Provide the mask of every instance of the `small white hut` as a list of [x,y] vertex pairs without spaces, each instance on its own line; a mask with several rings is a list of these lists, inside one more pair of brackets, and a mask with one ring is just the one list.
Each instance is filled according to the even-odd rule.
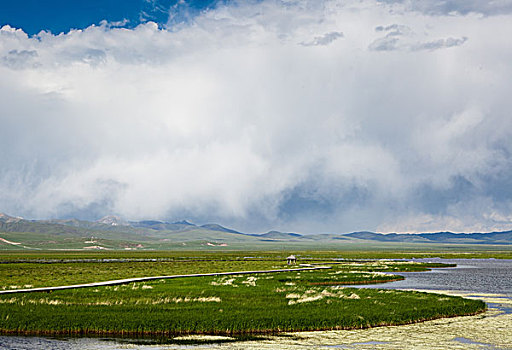
[[286,258],[287,260],[287,264],[290,265],[295,264],[297,259],[296,258],[294,255],[291,255]]

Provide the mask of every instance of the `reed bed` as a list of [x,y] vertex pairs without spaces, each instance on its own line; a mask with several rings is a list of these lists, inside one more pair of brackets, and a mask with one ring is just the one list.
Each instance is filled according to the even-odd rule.
[[237,335],[296,331],[364,328],[386,325],[398,325],[444,317],[474,314],[485,310],[485,304],[480,301],[435,294],[380,289],[358,289],[339,286],[343,283],[368,283],[397,278],[397,275],[383,274],[387,271],[426,269],[426,265],[374,261],[331,265],[334,269],[267,274],[187,278],[93,288],[59,291],[48,293],[31,293],[0,296],[0,333],[58,335],[73,334],[160,335],[173,336],[185,334]]

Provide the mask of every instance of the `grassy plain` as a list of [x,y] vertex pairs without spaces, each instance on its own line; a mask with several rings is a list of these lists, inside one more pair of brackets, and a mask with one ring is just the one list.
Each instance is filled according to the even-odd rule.
[[174,250],[107,250],[93,251],[68,249],[64,250],[0,250],[0,261],[44,259],[62,260],[77,259],[164,259],[181,260],[193,258],[206,259],[240,259],[246,256],[257,258],[265,258],[282,259],[292,253],[304,258],[323,259],[343,258],[348,259],[402,259],[425,258],[481,258],[512,259],[512,245],[439,244],[407,243],[390,243],[386,242],[358,244],[354,243],[335,244],[308,244],[295,246],[293,242],[285,242],[281,244],[273,242],[262,246],[250,244],[241,244],[240,246],[218,247],[202,246],[199,250],[184,247]]
[[[344,286],[356,283],[373,283],[402,278],[385,272],[404,271],[420,271],[437,265],[381,260],[367,261],[355,258],[370,257],[361,252],[354,252],[351,260],[335,261],[331,259],[347,256],[338,252],[299,252],[299,263],[321,263],[333,267],[329,270],[323,270],[254,275],[245,275],[187,278],[43,293],[26,293],[0,296],[0,332],[29,334],[130,334],[137,335],[222,334],[233,335],[290,331],[338,329],[371,327],[381,325],[395,325],[463,314],[473,314],[485,309],[485,304],[479,301],[427,293],[386,290],[355,289]],[[283,268],[287,266],[284,260],[288,252],[257,252],[161,252],[75,253],[1,254],[0,259],[0,283],[2,289],[23,288],[81,283],[130,277]]]
[[[186,253],[174,252],[126,252],[106,253],[102,252],[94,253],[71,252],[61,253],[39,253],[23,254],[25,255],[0,255],[0,282],[0,289],[15,289],[31,287],[44,287],[104,281],[136,277],[239,271],[274,269],[282,269],[287,267],[285,257],[289,255],[281,252],[207,252],[190,252]],[[376,265],[354,259],[341,262],[332,260],[342,255],[325,252],[304,252],[297,254],[300,263],[333,263],[339,271],[345,271],[351,276],[356,276],[353,272],[367,272],[378,271],[385,272],[408,271],[423,271],[428,268],[442,266],[434,264],[410,264],[383,262]],[[381,275],[380,280],[390,280],[400,278],[400,276]],[[351,282],[364,281],[361,279],[355,279]],[[333,281],[329,278],[326,283]]]

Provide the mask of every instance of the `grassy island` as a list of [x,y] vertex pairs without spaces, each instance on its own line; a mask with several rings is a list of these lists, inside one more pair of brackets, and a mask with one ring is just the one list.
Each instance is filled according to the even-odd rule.
[[[216,276],[173,279],[42,293],[38,292],[0,295],[0,332],[4,334],[83,335],[150,335],[211,334],[234,335],[271,333],[286,331],[345,329],[404,324],[438,318],[474,314],[485,310],[484,302],[436,294],[378,289],[364,289],[350,288],[351,284],[377,283],[403,278],[389,272],[406,271],[419,271],[440,265],[385,260],[336,262],[311,258],[299,262],[328,266],[332,269],[309,271],[270,273],[251,275]],[[244,258],[249,253],[212,255],[183,258],[176,257],[154,261],[131,260],[103,262],[93,260],[62,259],[33,262],[25,261],[0,264],[0,289],[26,288],[90,282],[129,277],[171,275],[175,274],[264,269],[280,269],[288,267],[280,255],[258,253],[258,257]]]

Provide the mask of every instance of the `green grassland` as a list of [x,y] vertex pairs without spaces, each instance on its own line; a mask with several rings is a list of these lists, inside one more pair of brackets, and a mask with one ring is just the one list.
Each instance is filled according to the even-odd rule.
[[[274,256],[246,259],[238,256],[219,254],[211,254],[206,256],[176,258],[172,260],[163,258],[155,261],[149,261],[132,259],[123,262],[110,260],[106,262],[98,262],[93,259],[80,261],[67,259],[55,260],[45,259],[29,262],[13,263],[15,262],[0,264],[0,290],[39,287],[45,287],[96,282],[128,278],[187,274],[278,269],[283,269],[289,267],[284,260]],[[441,266],[437,264],[403,263],[399,262],[383,261],[378,263],[348,261],[333,265],[337,270],[347,273],[346,282],[362,281],[362,279],[348,280],[347,278],[358,276],[354,273],[367,272],[423,271],[428,268]],[[329,261],[309,258],[302,258],[301,263],[323,263]],[[394,280],[401,276],[381,275],[379,279]],[[323,282],[335,281],[331,278]]]
[[[437,318],[478,313],[486,308],[483,302],[427,293],[388,290],[356,289],[344,285],[382,282],[402,278],[385,272],[402,271],[420,271],[440,265],[384,260],[350,260],[333,262],[332,258],[340,258],[339,253],[315,252],[300,252],[298,262],[328,265],[331,269],[323,270],[244,275],[185,278],[41,293],[28,293],[0,295],[0,332],[22,334],[80,334],[124,334],[137,335],[222,334],[233,335],[290,331],[356,328],[403,324]],[[46,253],[27,255],[2,254],[0,268],[1,288],[50,286],[116,279],[129,277],[284,268],[286,252],[260,252],[199,252],[174,253],[166,252],[121,252],[117,255],[69,253],[64,254]],[[125,259],[105,262],[106,257],[110,259]],[[22,257],[23,262],[15,262]]]
[[302,259],[328,260],[337,259],[399,259],[438,258],[453,259],[467,258],[482,259],[490,258],[503,259],[512,259],[512,246],[498,245],[459,245],[441,244],[435,245],[419,243],[414,244],[394,243],[387,243],[381,242],[377,244],[347,244],[338,246],[324,245],[317,247],[296,247],[292,244],[283,244],[277,247],[269,246],[264,247],[249,245],[240,245],[240,247],[209,247],[202,249],[159,250],[88,250],[0,250],[0,262],[11,261],[53,260],[92,259],[157,259],[161,260],[212,259],[220,260],[231,259],[242,259],[247,256],[253,259],[271,259],[284,261],[286,256],[293,254]]

